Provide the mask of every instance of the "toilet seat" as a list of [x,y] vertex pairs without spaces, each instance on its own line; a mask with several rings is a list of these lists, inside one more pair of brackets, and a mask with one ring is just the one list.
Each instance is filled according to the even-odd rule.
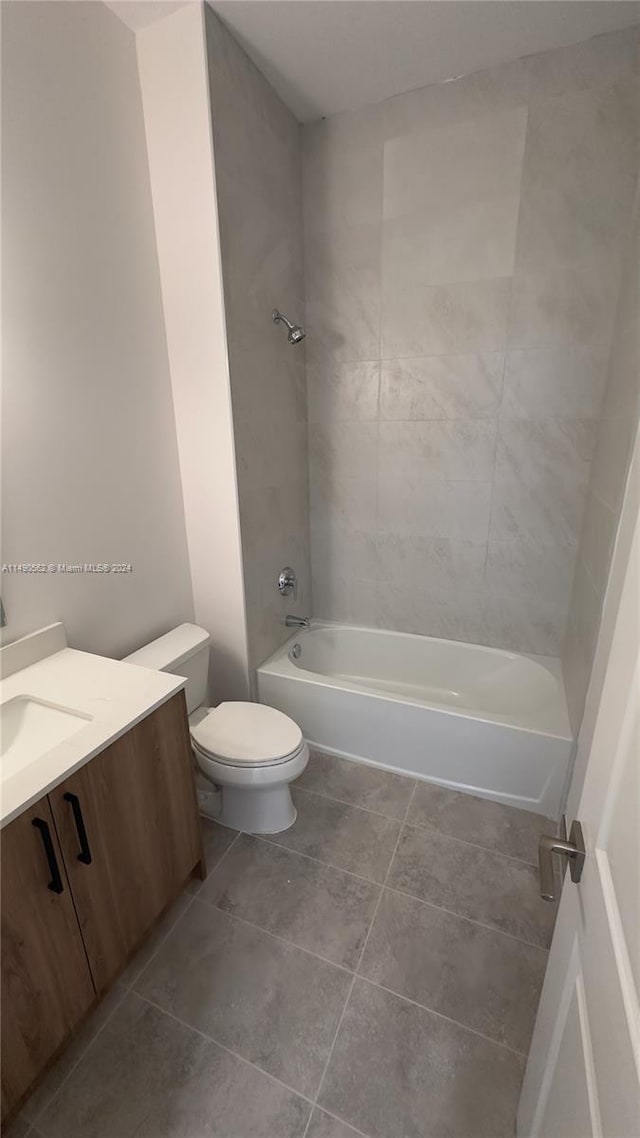
[[190,724],[191,737],[194,748],[202,757],[230,767],[251,768],[276,766],[294,760],[304,747],[302,732],[296,723],[277,709],[256,703],[234,701],[223,703],[212,709],[201,709],[191,717]]

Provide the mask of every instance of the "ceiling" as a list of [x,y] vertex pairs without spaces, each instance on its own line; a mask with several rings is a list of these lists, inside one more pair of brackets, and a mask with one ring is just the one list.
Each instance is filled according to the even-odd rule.
[[[399,93],[513,60],[528,54],[576,43],[601,33],[640,23],[640,0],[208,0],[301,122],[364,106]],[[181,7],[185,0],[106,0],[109,6],[135,31]]]
[[476,71],[532,53],[578,42],[600,33],[640,23],[640,2],[609,0],[425,0],[208,0],[299,119],[305,121],[360,107],[412,89]]

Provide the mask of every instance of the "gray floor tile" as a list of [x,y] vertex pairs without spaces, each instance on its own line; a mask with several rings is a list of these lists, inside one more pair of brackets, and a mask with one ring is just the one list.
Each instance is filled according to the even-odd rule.
[[131,960],[119,977],[120,983],[125,987],[131,987],[160,946],[174,925],[190,904],[192,899],[189,893],[185,892],[178,897],[155,926],[141,947]]
[[304,1094],[315,1094],[351,980],[350,974],[237,920],[217,908],[195,899],[136,984],[136,991]]
[[537,870],[529,865],[439,834],[429,830],[406,825],[403,831],[389,876],[388,885],[459,914],[492,926],[530,943],[548,947],[552,935],[556,906],[542,900],[540,896]]
[[[203,844],[208,877],[212,873],[223,856],[233,843],[238,834],[236,830],[224,826],[214,821],[201,816],[200,820],[202,826]],[[189,892],[195,894],[199,892],[203,884],[200,878],[192,878],[187,888]]]
[[380,883],[384,880],[399,832],[400,823],[305,791],[294,790],[293,795],[298,813],[297,820],[289,830],[268,839],[278,844]]
[[409,823],[426,826],[445,834],[536,865],[538,860],[538,838],[545,833],[555,833],[557,823],[540,815],[425,782],[418,782],[407,818]]
[[371,980],[526,1054],[529,1046],[548,954],[543,950],[411,898],[385,890],[367,945],[360,972]]
[[315,1106],[306,1138],[359,1138],[359,1132],[316,1107]]
[[42,1128],[46,1138],[195,1138],[302,1138],[309,1113],[309,1104],[268,1077],[130,993],[44,1116]]
[[308,766],[296,783],[298,787],[353,805],[380,813],[390,818],[403,819],[414,785],[412,779],[363,764],[340,758],[312,749]]
[[43,1111],[53,1098],[122,1001],[125,995],[125,990],[120,984],[116,984],[84,1021],[69,1041],[59,1060],[45,1074],[24,1106],[22,1112],[24,1119],[33,1122],[38,1120]]
[[517,1106],[524,1065],[523,1057],[361,980],[356,980],[320,1094],[319,1103],[373,1138],[513,1138]]
[[345,967],[356,968],[379,895],[379,887],[339,870],[331,868],[294,852],[243,834],[199,893],[200,898]]

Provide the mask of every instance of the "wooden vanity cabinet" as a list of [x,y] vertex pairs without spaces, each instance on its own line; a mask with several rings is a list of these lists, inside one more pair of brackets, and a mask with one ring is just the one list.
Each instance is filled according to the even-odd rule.
[[3,830],[1,836],[2,882],[2,1009],[2,1113],[3,1117],[21,1097],[48,1061],[84,1016],[94,1000],[94,988],[49,804],[45,797],[26,811]]
[[192,770],[192,760],[184,698],[182,691],[50,792],[50,801],[96,991],[101,992],[115,976],[170,900],[174,898],[201,857],[201,842]]
[[179,692],[3,829],[0,836],[2,868],[2,1118],[12,1112],[103,991],[116,976],[193,872],[204,867],[184,692]]

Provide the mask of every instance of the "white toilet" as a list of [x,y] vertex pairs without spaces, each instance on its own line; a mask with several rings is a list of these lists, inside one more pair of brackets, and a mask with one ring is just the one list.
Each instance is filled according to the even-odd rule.
[[[213,808],[201,805],[202,812],[235,829],[251,833],[278,833],[290,827],[297,817],[288,784],[303,772],[308,762],[309,752],[300,729],[294,721],[276,709],[256,703],[242,702],[227,702],[213,708],[203,706],[207,688],[210,637],[204,630],[192,624],[184,624],[125,658],[126,662],[185,677],[187,681],[185,691],[193,752],[199,770],[211,786],[211,793],[200,796],[202,801],[216,804]],[[217,797],[215,787],[221,792]]]

